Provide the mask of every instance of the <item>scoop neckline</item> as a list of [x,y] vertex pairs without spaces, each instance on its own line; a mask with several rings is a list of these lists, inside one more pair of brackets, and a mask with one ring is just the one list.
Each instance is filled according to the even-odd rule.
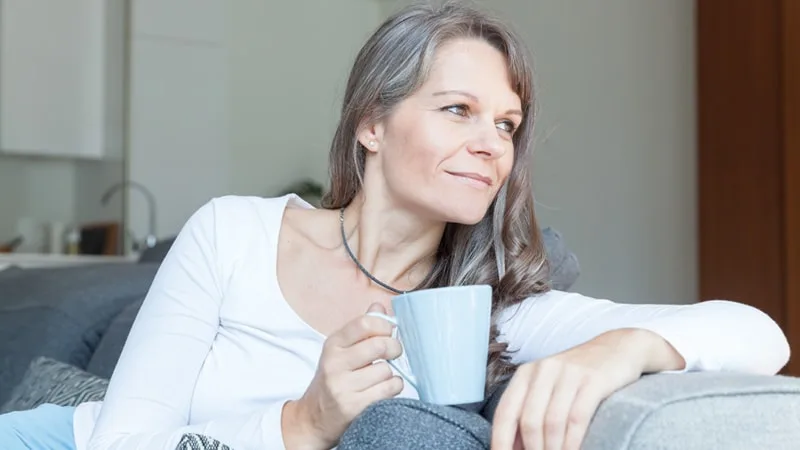
[[275,241],[272,257],[273,263],[273,277],[276,289],[281,302],[295,320],[298,323],[317,338],[323,341],[328,337],[312,326],[300,316],[287,300],[279,281],[278,272],[279,244],[286,210],[289,208],[290,203],[294,202],[295,205],[305,209],[318,209],[293,192],[284,196],[284,201],[282,202],[280,214],[276,214],[277,218]]

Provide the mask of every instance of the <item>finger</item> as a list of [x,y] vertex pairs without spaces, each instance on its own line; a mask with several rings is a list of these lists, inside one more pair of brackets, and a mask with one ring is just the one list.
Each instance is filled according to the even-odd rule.
[[569,415],[563,448],[566,450],[579,450],[585,437],[586,432],[593,417],[600,403],[604,397],[596,386],[589,384],[582,387],[578,390]]
[[378,362],[352,372],[349,382],[351,389],[356,392],[362,392],[380,383],[390,379],[394,376],[390,366],[385,362]]
[[350,321],[340,330],[333,334],[328,339],[332,345],[342,348],[347,348],[365,339],[376,336],[392,336],[393,325],[389,322],[381,318],[364,315]]
[[545,414],[544,423],[544,446],[545,450],[562,450],[562,446],[564,442],[568,419],[570,416],[576,396],[581,386],[582,377],[579,373],[572,371],[564,371],[555,384],[550,401]]
[[519,419],[530,382],[530,377],[531,365],[523,365],[518,368],[501,398],[495,411],[492,427],[491,446],[491,450],[512,450],[517,436]]
[[361,401],[362,410],[373,403],[380,400],[392,398],[401,393],[404,387],[404,383],[401,377],[397,376],[393,376],[389,379],[379,383],[365,390],[359,394]]
[[402,347],[399,341],[394,338],[382,336],[368,338],[344,350],[342,356],[345,370],[356,370],[371,364],[379,359],[389,360],[397,358],[402,352]]
[[375,302],[369,306],[367,311],[368,313],[373,312],[381,313],[382,314],[386,314],[387,312],[385,308],[381,303]]
[[551,399],[556,382],[561,373],[559,365],[545,363],[536,365],[531,385],[524,400],[524,406],[519,423],[525,450],[542,450],[544,443],[543,427],[545,415]]
[[519,429],[516,435],[516,436],[514,445],[513,450],[525,450],[520,432],[519,433]]

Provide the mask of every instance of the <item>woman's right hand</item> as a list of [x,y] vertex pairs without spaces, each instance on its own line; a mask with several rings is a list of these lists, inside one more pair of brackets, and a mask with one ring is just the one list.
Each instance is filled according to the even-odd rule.
[[[315,376],[301,399],[286,403],[283,411],[282,424],[284,443],[288,449],[329,449],[335,446],[350,423],[367,407],[378,400],[392,398],[403,390],[403,379],[394,375],[389,365],[384,361],[374,363],[377,359],[390,360],[400,356],[402,349],[399,341],[391,337],[393,325],[384,319],[365,315],[351,321],[338,331],[330,335],[325,342]],[[373,304],[367,311],[385,313],[383,305]]]

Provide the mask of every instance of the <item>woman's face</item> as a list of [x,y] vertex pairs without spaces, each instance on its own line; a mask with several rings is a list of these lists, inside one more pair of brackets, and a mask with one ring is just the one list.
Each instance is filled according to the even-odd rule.
[[374,168],[382,175],[384,190],[390,201],[423,215],[428,219],[449,222],[472,224],[480,221],[511,171],[514,159],[513,134],[522,119],[521,102],[511,86],[505,56],[484,41],[472,39],[450,41],[438,50],[429,78],[417,92],[397,105],[387,119],[360,134],[359,140],[371,154],[367,162],[367,179]]

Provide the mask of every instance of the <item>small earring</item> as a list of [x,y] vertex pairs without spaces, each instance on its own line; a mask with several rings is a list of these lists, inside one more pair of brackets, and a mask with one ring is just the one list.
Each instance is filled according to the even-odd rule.
[[371,147],[375,147],[376,144],[375,141],[369,141],[369,146]]

